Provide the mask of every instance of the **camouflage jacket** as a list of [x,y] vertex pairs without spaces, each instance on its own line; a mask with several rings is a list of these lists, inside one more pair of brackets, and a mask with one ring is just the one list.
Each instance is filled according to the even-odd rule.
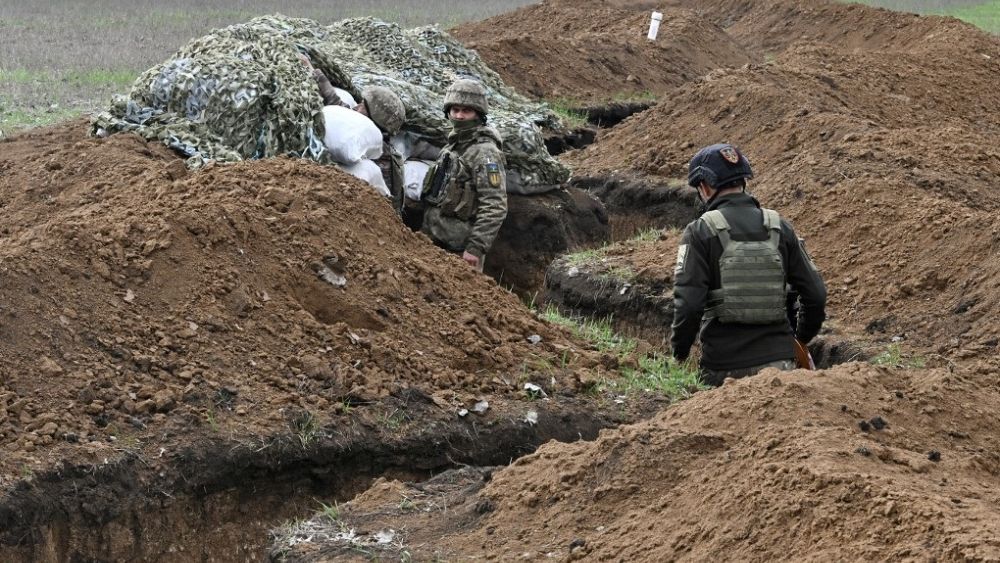
[[422,198],[428,207],[424,217],[422,230],[441,246],[455,252],[466,251],[482,259],[490,248],[507,214],[507,208],[505,160],[500,147],[501,141],[499,134],[491,127],[481,126],[468,131],[453,131],[449,136],[449,142],[434,165],[426,175]]
[[403,172],[404,161],[402,157],[388,140],[388,137],[384,137],[383,148],[383,154],[376,162],[380,168],[385,182],[390,191],[392,198],[392,205],[397,214],[401,214],[404,200],[404,192],[405,188]]

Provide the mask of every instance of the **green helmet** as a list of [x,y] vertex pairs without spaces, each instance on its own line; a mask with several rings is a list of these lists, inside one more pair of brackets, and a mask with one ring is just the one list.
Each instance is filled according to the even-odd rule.
[[391,135],[398,133],[406,119],[405,108],[399,97],[388,88],[381,86],[369,86],[362,91],[362,97],[367,107],[369,117],[379,128]]
[[485,118],[489,112],[486,88],[480,82],[470,79],[460,79],[456,81],[447,89],[444,100],[444,111],[447,116],[452,106],[466,106],[474,109],[479,113],[481,117]]

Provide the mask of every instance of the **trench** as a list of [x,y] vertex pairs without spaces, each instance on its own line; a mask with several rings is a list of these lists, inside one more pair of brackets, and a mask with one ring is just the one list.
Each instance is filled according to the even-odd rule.
[[551,134],[545,137],[546,148],[551,155],[556,156],[570,150],[581,149],[594,143],[600,129],[612,128],[631,116],[651,108],[656,103],[651,101],[641,102],[613,102],[573,108],[569,110],[572,114],[583,116],[589,126],[577,128],[561,134]]
[[[673,318],[672,269],[676,246],[672,245],[659,253],[663,257],[657,261],[644,263],[639,271],[632,271],[630,264],[613,257],[606,257],[602,249],[597,249],[594,257],[581,259],[580,255],[567,254],[551,262],[545,274],[541,300],[574,318],[609,319],[617,333],[644,340],[660,351],[668,351]],[[651,229],[680,230],[700,215],[700,201],[695,190],[688,187],[683,179],[663,180],[640,176],[618,175],[574,178],[570,185],[597,197],[607,210],[613,243],[624,241]],[[811,342],[809,348],[818,369],[825,369],[844,362],[869,360],[872,356],[866,342],[828,331]]]
[[[0,559],[6,562],[55,561],[98,563],[117,561],[264,561],[271,529],[290,519],[312,516],[323,503],[344,502],[368,488],[375,478],[386,477],[418,482],[455,467],[502,465],[530,452],[548,440],[595,439],[599,430],[621,422],[593,405],[570,397],[547,405],[530,404],[539,414],[536,425],[500,408],[494,414],[462,419],[451,413],[444,415],[419,391],[406,399],[392,398],[392,408],[399,409],[404,402],[411,425],[391,432],[360,408],[356,416],[323,426],[307,447],[293,431],[254,437],[196,437],[162,464],[138,452],[95,466],[62,466],[20,482],[0,499]],[[511,403],[514,411],[524,406]]]

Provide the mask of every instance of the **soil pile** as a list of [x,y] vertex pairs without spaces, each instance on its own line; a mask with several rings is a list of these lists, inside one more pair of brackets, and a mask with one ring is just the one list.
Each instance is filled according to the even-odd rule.
[[292,411],[323,416],[415,387],[445,405],[479,394],[504,395],[519,388],[514,374],[531,377],[525,358],[569,368],[538,377],[550,392],[575,389],[573,368],[598,361],[558,330],[540,322],[513,296],[402,225],[382,198],[365,185],[336,170],[295,159],[277,159],[212,167],[192,174],[165,148],[126,134],[101,140],[84,138],[84,124],[78,122],[5,140],[0,151],[0,201],[5,217],[0,243],[2,320],[0,324],[0,477],[59,462],[87,464],[121,451],[121,437],[141,431],[159,436],[148,445],[153,454],[198,432],[232,431],[242,435],[262,435],[286,429]]
[[602,2],[551,0],[478,22],[464,24],[452,30],[452,34],[479,53],[491,68],[520,92],[539,98],[566,98],[570,104],[597,103],[637,97],[646,98],[655,96],[718,67],[743,65],[750,60],[737,43],[728,39],[722,30],[689,10],[673,10],[664,16],[656,42],[647,41],[649,13],[611,7]]
[[[494,474],[488,483],[465,474],[451,479],[465,497],[446,498],[439,485],[429,488],[383,483],[347,506],[341,526],[363,534],[389,529],[400,531],[395,540],[417,558],[481,555],[490,560],[528,559],[658,561],[679,560],[862,560],[883,559],[994,560],[1000,556],[1000,455],[1000,426],[993,414],[1000,406],[1000,382],[991,369],[902,371],[848,363],[820,373],[766,371],[759,376],[700,393],[645,422],[603,432],[595,442],[551,443]],[[426,518],[425,511],[440,514],[437,524],[427,528],[407,525]],[[401,499],[412,499],[407,511],[400,508]],[[440,501],[451,500],[446,513]]]
[[[682,86],[652,109],[613,129],[587,149],[565,155],[580,175],[607,176],[624,170],[659,179],[684,177],[688,160],[698,147],[725,140],[739,145],[751,160],[758,175],[751,188],[764,205],[778,209],[795,224],[830,285],[830,321],[850,333],[906,341],[924,354],[943,355],[951,360],[993,356],[1000,332],[994,321],[1000,311],[997,280],[1000,264],[995,258],[1000,238],[995,219],[1000,197],[994,185],[1000,166],[1000,119],[993,109],[1000,101],[995,83],[1000,71],[1000,40],[951,21],[934,19],[942,25],[908,51],[854,52],[826,44],[795,44],[769,63],[713,72],[702,80]],[[963,31],[962,42],[942,32],[958,26]],[[673,249],[664,246],[656,253],[670,255]],[[652,264],[637,264],[636,272]]]

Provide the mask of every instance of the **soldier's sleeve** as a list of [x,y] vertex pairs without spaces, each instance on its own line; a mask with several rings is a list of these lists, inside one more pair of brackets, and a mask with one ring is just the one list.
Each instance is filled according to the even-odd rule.
[[320,69],[313,69],[313,75],[318,87],[325,106],[335,105],[340,106],[347,106],[340,98],[327,76]]
[[494,147],[480,152],[476,156],[473,174],[477,196],[477,207],[475,217],[465,251],[481,258],[485,255],[492,245],[499,230],[507,215],[507,199],[505,181],[505,164],[503,156],[499,149]]
[[786,245],[788,261],[787,268],[789,284],[798,292],[800,305],[795,333],[797,339],[806,343],[817,335],[825,318],[825,308],[827,296],[826,286],[818,269],[806,251],[803,244],[794,231],[790,224],[783,220],[782,235]]
[[699,333],[709,290],[710,271],[708,262],[709,240],[698,235],[698,225],[702,221],[696,220],[686,227],[679,245],[674,274],[674,315],[672,327],[671,344],[673,357],[679,361],[686,360]]
[[396,212],[401,215],[403,209],[405,189],[404,170],[404,162],[401,154],[397,152],[391,143],[386,142],[385,146],[389,152],[390,162],[390,181],[391,185],[389,186],[393,201],[393,207]]

